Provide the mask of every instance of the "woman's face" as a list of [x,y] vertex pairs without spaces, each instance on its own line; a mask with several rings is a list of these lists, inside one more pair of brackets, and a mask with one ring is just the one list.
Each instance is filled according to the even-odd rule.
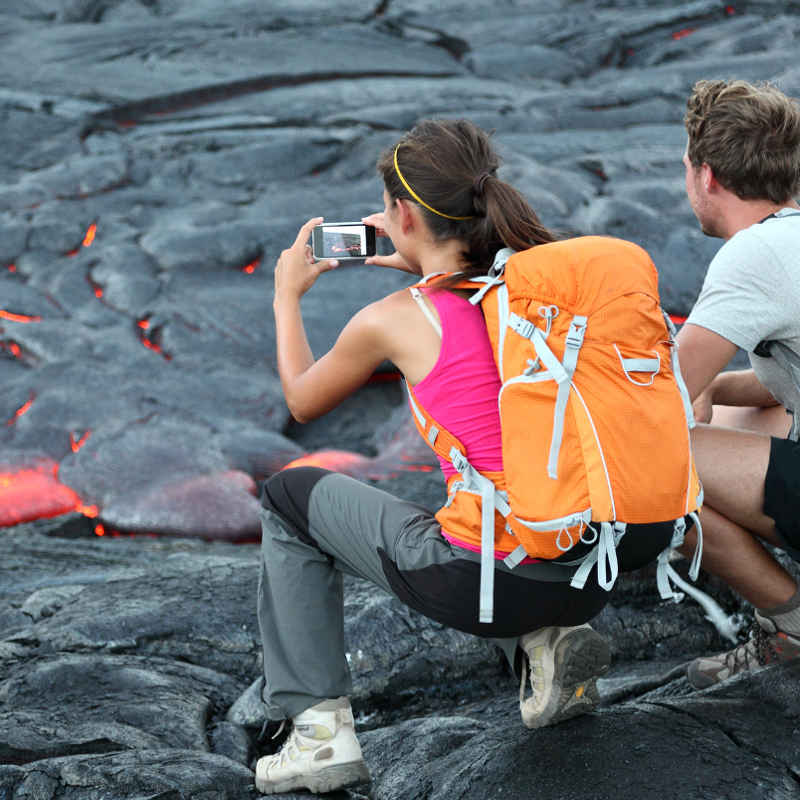
[[403,234],[400,216],[400,210],[397,201],[392,199],[387,191],[384,189],[383,193],[384,209],[384,229],[399,253],[404,244],[405,235]]
[[385,189],[383,193],[384,207],[384,230],[391,240],[395,249],[405,260],[410,265],[419,265],[419,248],[430,244],[430,239],[422,230],[423,223],[419,219],[415,225],[406,224],[404,229],[403,218],[405,214],[408,223],[408,214],[413,213],[408,207],[402,208],[399,201],[392,199]]

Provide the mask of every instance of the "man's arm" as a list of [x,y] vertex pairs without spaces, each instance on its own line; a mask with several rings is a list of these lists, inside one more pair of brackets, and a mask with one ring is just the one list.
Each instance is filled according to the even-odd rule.
[[760,383],[752,370],[722,372],[738,348],[727,339],[701,326],[686,323],[678,334],[679,358],[682,374],[694,407],[695,419],[700,422],[710,422],[713,405],[719,405],[760,408],[776,405],[776,401],[770,392]]
[[733,342],[706,328],[686,322],[679,332],[677,338],[679,359],[681,372],[690,396],[693,402],[703,393],[736,353],[737,347]]

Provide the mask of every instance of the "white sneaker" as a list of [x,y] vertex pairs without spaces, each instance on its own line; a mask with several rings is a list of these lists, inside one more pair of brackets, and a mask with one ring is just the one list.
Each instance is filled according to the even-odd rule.
[[[592,710],[599,700],[596,685],[596,678],[606,672],[610,664],[610,650],[605,640],[587,624],[575,627],[547,627],[521,637],[520,644],[525,654],[520,691],[520,710],[523,723],[529,728],[538,728],[557,723]],[[530,678],[532,696],[525,698],[525,692],[528,663],[530,667]]]
[[314,793],[323,793],[368,782],[370,776],[354,731],[354,721],[349,701],[345,696],[334,700],[326,700],[304,711],[293,719],[293,730],[276,755],[263,757],[256,763],[256,787],[262,794],[275,794],[305,788]]

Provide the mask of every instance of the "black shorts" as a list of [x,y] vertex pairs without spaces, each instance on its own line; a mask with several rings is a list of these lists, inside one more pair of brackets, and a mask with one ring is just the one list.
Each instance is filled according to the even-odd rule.
[[778,534],[785,544],[785,548],[796,560],[800,560],[800,443],[786,439],[772,438],[769,462],[765,482],[764,513],[775,521]]

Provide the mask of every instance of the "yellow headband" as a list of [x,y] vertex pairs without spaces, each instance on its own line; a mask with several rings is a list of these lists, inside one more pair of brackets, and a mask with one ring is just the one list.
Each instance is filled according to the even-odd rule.
[[416,201],[433,213],[442,217],[453,220],[465,220],[475,218],[472,216],[453,216],[439,211],[434,208],[421,199],[411,187],[402,174],[399,168],[397,154],[399,148],[399,144],[394,151],[394,166],[397,174],[400,180],[406,189]]

